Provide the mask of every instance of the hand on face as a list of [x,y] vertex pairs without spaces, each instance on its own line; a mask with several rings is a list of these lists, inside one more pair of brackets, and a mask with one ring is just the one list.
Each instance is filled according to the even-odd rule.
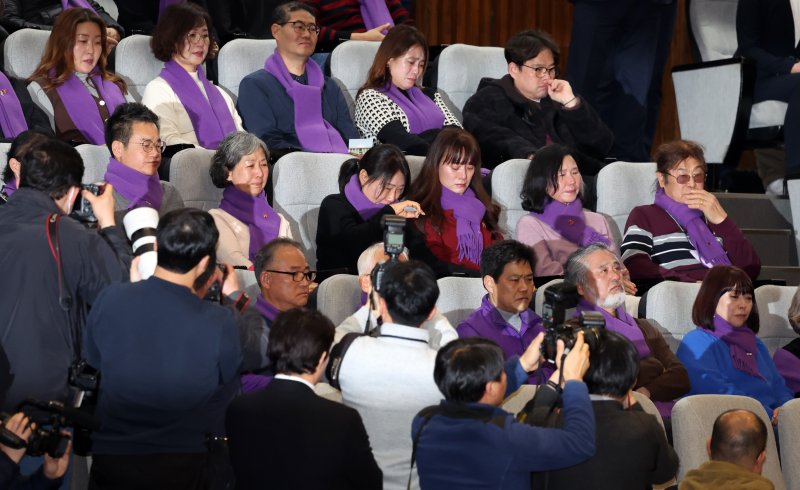
[[713,224],[719,224],[728,216],[715,196],[703,189],[694,188],[687,190],[684,194],[684,202],[690,209],[697,209],[701,211],[709,222]]
[[561,79],[551,79],[548,88],[548,96],[554,101],[562,105],[571,102],[573,106],[577,101],[572,100],[576,98],[568,81]]

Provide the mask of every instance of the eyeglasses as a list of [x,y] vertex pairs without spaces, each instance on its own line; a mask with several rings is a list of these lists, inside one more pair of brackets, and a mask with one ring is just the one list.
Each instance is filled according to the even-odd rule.
[[163,153],[163,152],[166,147],[166,143],[161,140],[155,142],[151,140],[147,139],[134,143],[141,146],[143,150],[147,153],[149,153],[155,150],[159,153]]
[[287,25],[291,25],[294,30],[297,34],[301,35],[308,31],[310,33],[314,35],[318,35],[320,31],[320,27],[315,24],[306,24],[301,21],[295,21],[291,22],[278,23],[278,25],[282,26]]
[[551,79],[556,78],[559,74],[560,71],[558,66],[547,67],[541,66],[536,67],[523,64],[521,66],[532,70],[537,78],[544,78],[547,73]]
[[668,175],[671,176],[675,179],[677,183],[683,185],[689,183],[690,179],[693,179],[695,183],[700,184],[704,183],[706,175],[706,172],[698,172],[691,175],[687,174],[681,174],[676,176],[668,172],[664,172]]
[[188,33],[185,38],[189,44],[195,44],[202,41],[202,44],[208,44],[210,41],[210,36],[207,34],[192,33]]
[[293,272],[273,270],[264,270],[264,272],[269,272],[283,274],[292,276],[292,280],[295,282],[302,282],[304,278],[310,282],[314,280],[317,275],[317,271],[299,271]]

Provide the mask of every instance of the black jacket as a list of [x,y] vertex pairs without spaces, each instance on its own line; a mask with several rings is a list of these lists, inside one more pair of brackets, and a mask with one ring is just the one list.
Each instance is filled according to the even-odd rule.
[[[11,33],[21,29],[26,28],[51,30],[56,16],[62,12],[61,2],[57,0],[5,0],[5,8],[0,23]],[[121,37],[124,36],[124,30],[95,0],[88,0],[92,7],[108,26],[117,29]]]
[[54,480],[50,480],[45,477],[41,467],[28,477],[20,477],[19,465],[15,463],[4,453],[0,451],[0,489],[9,490],[54,490],[58,489],[63,481],[63,477]]
[[106,284],[127,278],[130,262],[130,246],[117,227],[109,227],[97,232],[88,230],[71,218],[63,217],[59,220],[58,235],[64,280],[74,305],[67,314],[59,304],[59,285],[57,265],[48,243],[46,220],[50,213],[60,213],[53,200],[42,192],[24,187],[15,192],[6,205],[0,206],[0,270],[4,276],[0,299],[0,345],[8,358],[12,377],[10,386],[0,387],[0,400],[5,400],[0,409],[8,411],[26,397],[63,400],[67,394],[67,370],[77,352],[80,336],[79,330],[84,323],[86,311]]
[[480,144],[484,167],[492,168],[508,159],[526,158],[545,145],[549,134],[553,142],[572,146],[580,152],[577,162],[583,175],[596,175],[602,166],[602,159],[606,157],[613,143],[613,133],[582,97],[577,107],[570,109],[565,109],[547,97],[539,103],[528,100],[517,91],[509,74],[498,80],[483,80],[479,89],[466,103],[463,111],[465,128],[475,136]]
[[[29,129],[38,131],[46,134],[50,136],[55,136],[47,115],[33,101],[27,89],[27,83],[23,80],[12,77],[8,77],[14,91],[19,100],[26,121]],[[9,142],[13,140],[2,133],[2,129],[0,129],[0,141],[5,142]]]
[[793,14],[789,0],[739,0],[737,8],[736,26],[738,43],[737,55],[756,61],[759,77],[766,77],[789,74],[792,67],[800,57],[800,48],[795,44]]

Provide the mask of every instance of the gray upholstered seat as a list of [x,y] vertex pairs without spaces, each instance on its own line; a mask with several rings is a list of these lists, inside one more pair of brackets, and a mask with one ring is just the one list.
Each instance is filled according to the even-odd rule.
[[209,172],[214,151],[201,148],[191,148],[180,151],[172,157],[170,165],[170,183],[175,186],[187,207],[193,207],[205,210],[217,208],[222,198],[223,189],[217,188],[211,180]]
[[[7,159],[8,155],[7,155],[11,145],[11,143],[0,143],[0,175],[3,172],[7,164]],[[0,181],[0,187],[2,184]]]
[[759,286],[755,291],[755,299],[759,313],[760,327],[758,336],[769,350],[771,355],[778,349],[798,337],[788,322],[787,314],[792,299],[798,287],[793,287],[769,285]]
[[465,102],[477,91],[481,79],[486,77],[493,78],[500,78],[508,73],[508,65],[505,59],[503,48],[497,47],[474,46],[463,44],[453,44],[445,48],[439,55],[437,88],[446,101],[450,101],[450,107],[459,120],[463,120],[462,112]]
[[422,168],[424,162],[425,156],[406,155],[406,159],[408,163],[410,171],[412,183],[416,179],[420,172]]
[[797,464],[798,453],[800,455],[800,399],[794,399],[784,404],[781,408],[778,425],[780,444],[780,451],[783,464],[783,473],[787,488],[792,489],[800,489],[800,464]]
[[154,56],[150,47],[150,36],[136,34],[125,38],[116,46],[115,72],[124,79],[127,84],[129,93],[137,102],[141,102],[146,85],[158,76],[164,64]]
[[700,283],[687,283],[671,281],[664,281],[652,287],[645,296],[645,317],[660,330],[665,340],[674,353],[685,334],[696,328],[691,317],[692,307],[700,287]]
[[452,277],[445,277],[437,280],[440,292],[436,307],[438,312],[445,316],[450,323],[455,329],[467,316],[480,307],[482,297],[486,294],[482,279],[478,278]]
[[360,307],[361,301],[361,290],[358,276],[347,274],[337,274],[326,279],[319,286],[317,296],[317,309],[328,317],[335,325],[339,325],[343,320],[351,315]]
[[274,39],[257,40],[253,39],[235,39],[225,44],[221,49],[217,57],[219,78],[219,86],[228,91],[235,102],[238,97],[239,85],[244,77],[264,67],[266,59],[273,54],[276,44]]
[[77,150],[84,162],[84,168],[83,183],[88,184],[105,180],[104,179],[110,156],[110,152],[106,146],[100,145],[83,144],[76,147]]
[[633,208],[642,205],[652,204],[654,197],[654,188],[656,165],[651,162],[637,162],[637,163],[617,161],[605,166],[599,173],[597,177],[597,212],[605,215],[609,224],[614,239],[619,246],[624,233],[624,229],[628,216]]
[[502,163],[494,169],[491,175],[492,183],[492,200],[500,206],[501,210],[498,221],[501,230],[506,237],[515,238],[516,225],[520,218],[529,213],[522,209],[520,195],[526,172],[531,162],[527,159],[513,159]]
[[355,101],[358,89],[365,83],[369,69],[372,64],[380,43],[373,41],[347,41],[337,46],[332,52],[330,60],[331,76],[339,85],[348,103],[352,115],[354,111]]
[[17,31],[11,34],[6,40],[3,48],[5,73],[11,76],[23,79],[30,77],[38,65],[44,52],[46,44],[49,38],[50,31],[25,28]]
[[678,479],[679,483],[689,470],[696,468],[708,460],[707,442],[711,435],[714,421],[723,412],[733,409],[746,409],[756,414],[764,421],[768,428],[767,455],[762,475],[772,481],[776,490],[786,490],[785,486],[774,435],[771,426],[771,422],[760,402],[752,398],[736,395],[693,395],[679,400],[674,407],[672,413],[672,426],[674,446],[680,460]]
[[316,234],[321,200],[328,195],[338,193],[338,174],[342,163],[351,157],[345,154],[330,154],[299,152],[292,152],[279,159],[273,170],[274,198],[274,206],[289,222],[294,239],[302,244],[309,265],[313,269],[316,264]]

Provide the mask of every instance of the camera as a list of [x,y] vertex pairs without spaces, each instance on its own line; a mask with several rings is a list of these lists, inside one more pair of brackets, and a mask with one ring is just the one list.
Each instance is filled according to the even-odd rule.
[[[82,193],[79,193],[73,207],[73,210],[70,216],[90,227],[96,226],[97,222],[97,218],[94,214],[91,204],[83,197]],[[103,193],[105,188],[105,183],[97,183],[95,184],[87,184],[81,185],[81,190],[86,190],[97,196]]]
[[140,256],[138,269],[142,279],[147,279],[153,274],[157,265],[157,253],[156,249],[157,229],[159,221],[158,211],[153,208],[145,207],[140,207],[127,212],[123,218],[123,226],[127,236],[131,244],[134,257]]
[[222,278],[214,281],[209,288],[206,293],[203,299],[210,301],[219,303],[222,299],[222,286],[226,280],[228,271],[225,265],[220,263],[216,263],[216,268],[220,270],[222,274]]
[[573,321],[565,321],[566,311],[577,306],[579,297],[576,287],[563,281],[546,289],[544,293],[545,297],[542,316],[545,332],[542,348],[542,353],[547,360],[555,361],[557,349],[556,343],[559,338],[564,342],[566,349],[572,349],[580,331],[584,332],[584,338],[590,349],[595,349],[598,343],[599,330],[605,328],[605,321],[602,315],[596,312],[582,312],[577,322]]
[[4,427],[0,429],[0,443],[14,449],[26,448],[26,453],[30,456],[40,456],[47,454],[54,458],[60,458],[65,454],[70,440],[70,435],[64,432],[64,428],[76,428],[96,429],[98,425],[97,421],[91,416],[72,408],[66,407],[63,403],[56,401],[40,401],[32,399],[28,399],[19,404],[18,411],[25,413],[31,423],[35,423],[36,427],[32,431],[27,442],[4,428],[5,424],[11,415],[4,413],[0,415],[0,423]]
[[380,286],[383,274],[389,265],[398,261],[398,257],[404,252],[404,235],[406,218],[388,215],[384,215],[381,220],[381,223],[384,228],[384,250],[389,259],[376,265],[371,273],[372,286],[376,292],[380,293]]

